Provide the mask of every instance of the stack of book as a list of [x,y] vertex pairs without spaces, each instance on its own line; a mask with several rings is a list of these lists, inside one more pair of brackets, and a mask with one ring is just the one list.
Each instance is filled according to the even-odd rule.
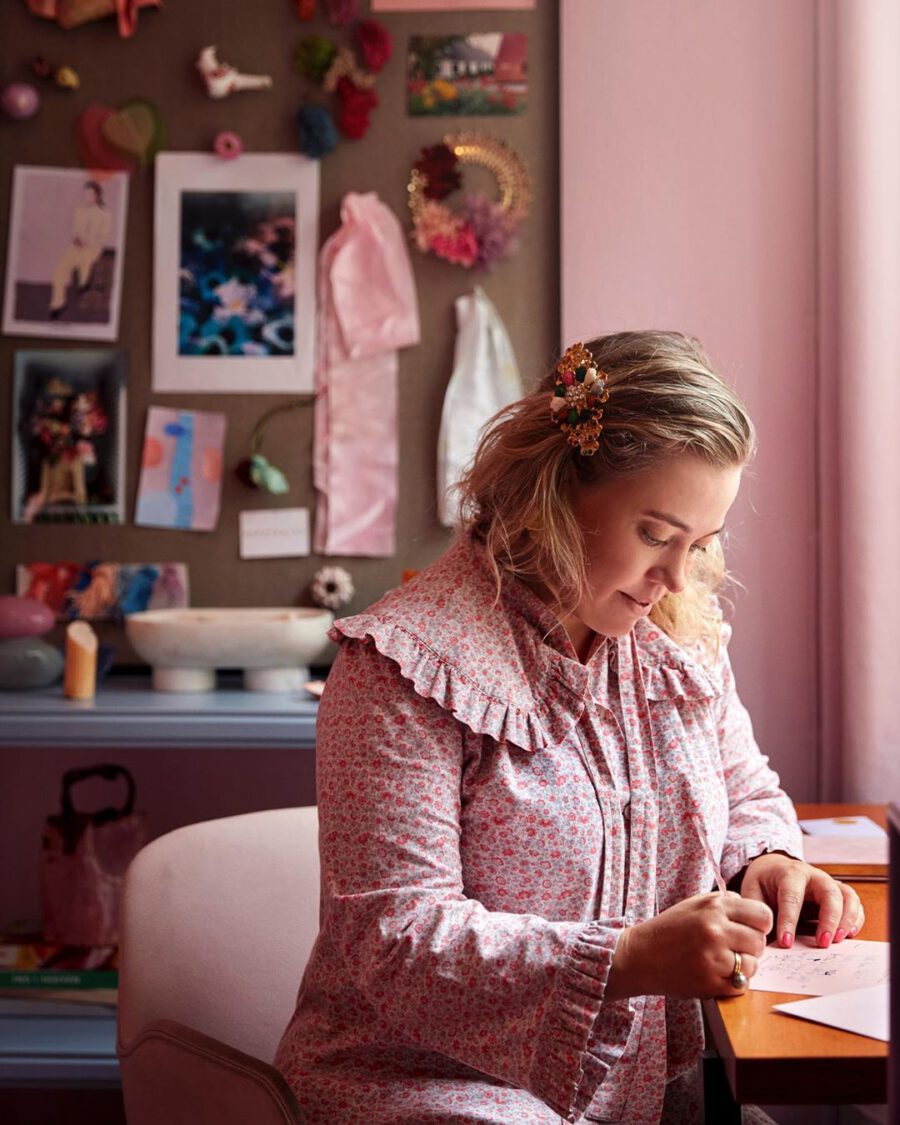
[[46,942],[40,934],[11,931],[0,933],[0,996],[40,1000],[65,1000],[86,1003],[115,1004],[118,982],[118,948],[114,946],[74,946]]

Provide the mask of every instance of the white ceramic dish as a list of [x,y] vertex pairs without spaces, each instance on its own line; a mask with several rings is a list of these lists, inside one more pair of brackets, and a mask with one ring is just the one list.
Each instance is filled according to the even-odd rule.
[[133,648],[153,669],[153,686],[158,690],[184,692],[210,691],[216,687],[215,670],[222,668],[239,668],[244,670],[244,687],[250,690],[277,692],[300,690],[309,677],[309,663],[324,649],[333,616],[328,610],[313,608],[188,608],[146,611],[128,615],[125,620],[126,633]]

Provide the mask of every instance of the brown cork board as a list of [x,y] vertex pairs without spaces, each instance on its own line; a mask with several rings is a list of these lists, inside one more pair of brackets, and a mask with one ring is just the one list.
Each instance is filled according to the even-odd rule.
[[[358,142],[344,141],[321,162],[321,242],[338,227],[340,202],[347,191],[374,191],[407,225],[406,188],[409,170],[422,145],[434,143],[449,129],[476,128],[506,139],[525,160],[533,177],[535,196],[518,255],[488,274],[477,274],[413,252],[423,343],[400,354],[400,468],[397,555],[392,559],[307,558],[243,561],[238,557],[238,512],[249,507],[316,506],[311,477],[312,411],[297,411],[277,417],[266,430],[265,453],[289,476],[291,491],[281,498],[247,489],[232,473],[262,412],[292,396],[152,393],[150,372],[153,229],[153,176],[151,171],[131,177],[119,338],[114,345],[86,340],[75,347],[122,347],[128,354],[127,492],[126,523],[117,527],[81,525],[14,525],[9,515],[11,387],[15,350],[61,347],[60,340],[1,336],[0,355],[5,386],[0,388],[0,592],[13,592],[16,563],[42,560],[183,561],[189,565],[192,604],[199,606],[305,605],[311,575],[327,560],[349,568],[358,590],[349,611],[358,611],[399,582],[404,569],[427,566],[451,540],[437,522],[434,491],[435,452],[443,395],[451,373],[455,335],[454,299],[480,282],[506,322],[526,385],[546,369],[558,344],[558,5],[540,0],[535,10],[516,12],[477,11],[378,15],[394,37],[394,55],[376,82],[379,102],[369,134]],[[316,89],[294,70],[293,55],[304,34],[317,33],[350,44],[350,30],[329,29],[321,13],[310,25],[297,20],[293,0],[267,0],[251,5],[211,0],[169,0],[160,11],[142,10],[136,36],[120,41],[113,19],[66,31],[30,15],[23,3],[4,4],[2,81],[31,80],[29,62],[36,54],[77,69],[81,89],[70,93],[37,80],[43,103],[36,117],[24,122],[1,121],[0,209],[8,220],[13,166],[20,164],[79,167],[74,127],[79,111],[92,102],[114,107],[129,97],[143,96],[157,103],[167,128],[169,151],[205,151],[222,128],[238,131],[248,152],[296,152],[293,116]],[[228,420],[221,516],[216,531],[208,533],[142,528],[132,524],[145,416],[149,405],[225,411]],[[527,110],[518,117],[416,118],[406,116],[404,75],[408,35],[492,31],[525,31],[528,36],[529,93]],[[272,74],[271,91],[241,93],[220,101],[209,100],[193,65],[198,52],[206,44],[217,44],[220,58],[248,72]],[[118,646],[121,662],[133,659],[121,633],[111,625],[100,625],[101,639]],[[466,186],[488,190],[489,184],[467,171]],[[9,221],[2,223],[4,268]]]

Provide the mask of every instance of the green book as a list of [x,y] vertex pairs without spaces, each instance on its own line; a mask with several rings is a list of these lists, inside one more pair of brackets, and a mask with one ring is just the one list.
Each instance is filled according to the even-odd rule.
[[75,989],[116,988],[118,984],[118,971],[112,970],[28,969],[30,970],[0,970],[0,988],[30,988]]

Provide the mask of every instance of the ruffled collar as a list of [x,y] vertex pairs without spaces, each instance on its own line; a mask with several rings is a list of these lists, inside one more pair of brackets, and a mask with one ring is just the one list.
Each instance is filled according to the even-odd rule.
[[580,662],[563,627],[547,606],[522,582],[506,576],[497,599],[495,583],[480,543],[462,535],[446,554],[404,586],[389,592],[366,612],[336,622],[331,636],[337,643],[349,638],[368,641],[393,662],[420,695],[435,700],[473,731],[533,752],[566,740],[589,703],[608,708],[623,645],[631,646],[639,661],[647,699],[705,700],[721,693],[719,678],[645,619],[626,638],[599,638],[585,664]]

